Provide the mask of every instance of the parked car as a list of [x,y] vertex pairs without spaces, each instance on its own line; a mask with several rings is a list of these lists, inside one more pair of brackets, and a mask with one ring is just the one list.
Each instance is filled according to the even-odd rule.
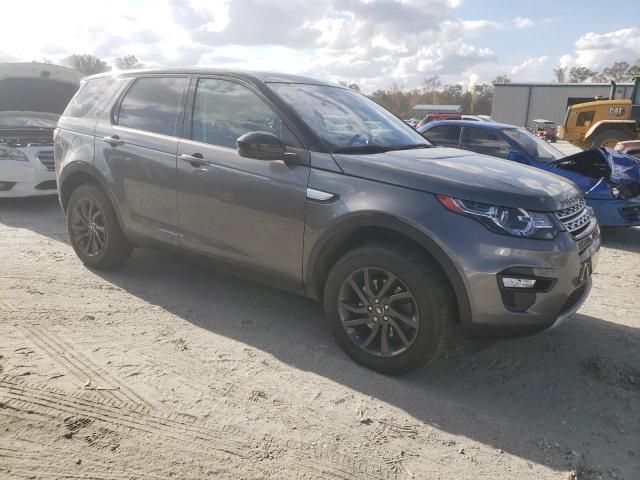
[[177,247],[214,258],[227,269],[321,301],[331,330],[339,345],[357,362],[383,373],[398,374],[413,370],[436,357],[455,330],[470,335],[525,335],[542,331],[573,314],[588,295],[601,238],[597,222],[574,183],[542,171],[460,150],[434,148],[411,127],[366,97],[351,90],[307,78],[275,74],[254,74],[206,69],[171,69],[134,72],[114,72],[88,78],[59,121],[55,153],[60,202],[66,214],[70,241],[79,258],[90,268],[109,269],[124,263],[135,246]]
[[620,142],[615,145],[614,150],[627,154],[640,159],[640,140],[631,140],[629,141]]
[[485,122],[494,122],[494,121],[490,116],[484,115],[469,115],[463,114],[465,115],[461,115],[461,119],[464,120],[474,121]]
[[416,129],[417,129],[431,122],[437,121],[448,120],[458,120],[462,119],[462,115],[455,113],[429,113],[417,124]]
[[627,227],[640,225],[640,163],[637,159],[610,149],[592,149],[568,156],[526,130],[512,125],[461,121],[444,121],[430,124],[419,130],[428,140],[436,145],[459,148],[521,163],[560,175],[576,183],[584,194],[588,204],[593,208],[601,226],[614,227]]
[[59,116],[77,89],[81,75],[74,71],[64,67],[35,63],[0,64],[0,197],[22,197],[42,195],[51,195],[56,193],[53,151],[53,132]]
[[546,141],[553,143],[557,142],[557,128],[556,124],[552,121],[541,119],[534,119],[529,129],[534,135]]

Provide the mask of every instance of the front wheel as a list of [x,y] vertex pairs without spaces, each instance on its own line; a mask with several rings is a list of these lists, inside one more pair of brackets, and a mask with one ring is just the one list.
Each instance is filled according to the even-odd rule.
[[331,331],[340,347],[354,360],[364,366],[385,374],[397,375],[410,372],[434,360],[447,344],[456,314],[453,291],[440,267],[422,252],[393,245],[376,245],[353,249],[337,261],[327,278],[324,295],[324,307]]

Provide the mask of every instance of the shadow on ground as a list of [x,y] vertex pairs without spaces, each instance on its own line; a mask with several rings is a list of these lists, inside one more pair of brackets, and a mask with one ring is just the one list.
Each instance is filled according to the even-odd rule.
[[427,369],[401,378],[384,377],[353,364],[335,345],[327,331],[320,307],[315,302],[191,264],[182,259],[140,249],[122,271],[100,275],[109,281],[150,303],[157,305],[200,327],[270,353],[289,365],[321,375],[347,387],[382,400],[439,429],[468,437],[538,463],[562,470],[580,463],[597,469],[601,465],[640,468],[640,364],[640,330],[584,315],[576,315],[572,320],[556,329],[535,337],[496,343],[481,352],[454,351]]
[[[481,352],[455,351],[425,370],[400,378],[384,377],[355,365],[338,350],[328,333],[319,305],[314,302],[194,264],[180,257],[139,249],[121,270],[98,275],[132,294],[204,329],[244,343],[273,355],[286,364],[315,373],[404,410],[410,415],[439,429],[473,439],[538,463],[559,469],[581,462],[596,473],[605,468],[616,468],[625,478],[632,478],[640,469],[640,330],[585,315],[578,315],[558,328],[535,337],[496,343]],[[19,228],[26,228],[64,242],[64,219],[55,199],[34,199],[26,202],[0,202],[0,223]],[[605,247],[637,251],[640,241],[640,230],[605,231]]]
[[47,195],[47,196],[23,198],[0,198],[0,223],[13,228],[23,228],[31,230],[38,234],[63,242],[68,243],[68,237],[66,229],[65,217],[59,203],[57,195]]

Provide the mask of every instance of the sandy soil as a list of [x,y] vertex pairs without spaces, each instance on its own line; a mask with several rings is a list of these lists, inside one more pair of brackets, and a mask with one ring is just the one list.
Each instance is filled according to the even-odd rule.
[[319,306],[313,302],[240,279],[165,254],[139,249],[121,271],[107,273],[91,272],[78,261],[68,243],[63,218],[55,198],[0,201],[0,478],[185,479],[215,478],[446,479],[640,479],[640,230],[606,231],[592,297],[576,317],[556,329],[532,338],[497,343],[477,353],[460,347],[428,369],[405,377],[387,378],[352,364],[329,337]]

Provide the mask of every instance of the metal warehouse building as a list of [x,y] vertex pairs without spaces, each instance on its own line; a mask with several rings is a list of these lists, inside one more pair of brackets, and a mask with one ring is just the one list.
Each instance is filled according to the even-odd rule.
[[[495,85],[491,117],[499,122],[523,126],[529,125],[533,119],[543,118],[560,124],[563,123],[567,107],[574,104],[592,101],[598,96],[609,97],[610,85],[603,83],[580,83],[576,84],[568,83],[561,84],[541,83],[508,83]],[[616,98],[630,98],[633,86],[630,82],[617,85]]]

